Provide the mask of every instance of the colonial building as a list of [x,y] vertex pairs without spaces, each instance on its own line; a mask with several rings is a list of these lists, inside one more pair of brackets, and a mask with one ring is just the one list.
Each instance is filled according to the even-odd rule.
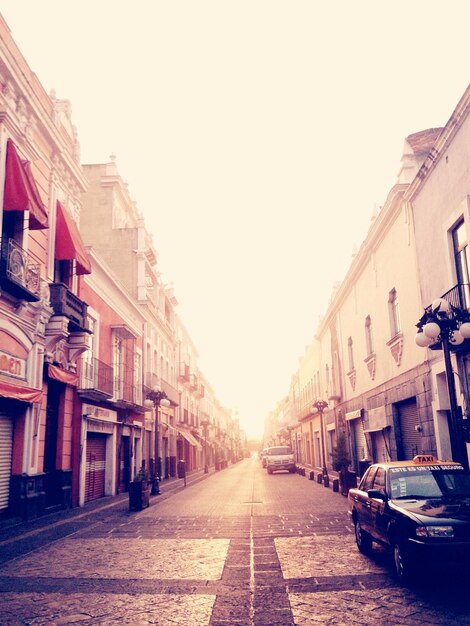
[[[409,458],[418,452],[437,453],[437,444],[429,411],[431,399],[427,382],[429,367],[424,354],[415,344],[416,324],[422,310],[411,207],[405,196],[442,129],[431,129],[407,136],[396,184],[390,191],[383,207],[374,215],[365,240],[353,259],[345,279],[335,287],[326,312],[317,329],[315,337],[300,360],[299,367],[292,380],[289,396],[297,405],[298,425],[293,433],[300,461],[307,466],[320,468],[324,461],[331,470],[333,449],[340,431],[347,435],[351,460],[351,469],[360,474],[369,463],[380,460]],[[314,405],[316,399],[328,403],[323,412],[316,411]]]
[[114,495],[128,489],[129,483],[142,466],[148,467],[150,462],[149,447],[152,441],[152,425],[145,418],[142,378],[143,374],[143,340],[145,319],[140,308],[123,288],[120,282],[109,267],[91,250],[92,274],[81,279],[80,293],[88,302],[88,327],[92,332],[90,349],[82,356],[78,388],[80,424],[74,439],[76,466],[73,504],[78,505],[105,496]]
[[[442,131],[439,135],[405,194],[405,199],[410,205],[414,222],[418,276],[422,306],[417,321],[425,308],[429,310],[435,299],[441,297],[465,314],[470,310],[470,256],[468,238],[470,218],[470,86],[463,95]],[[456,458],[468,464],[469,444],[470,393],[469,386],[470,367],[469,363],[470,341],[453,334],[447,338],[441,336],[428,347],[420,348],[428,366],[421,383],[426,390],[426,401],[419,406],[419,422],[423,429],[422,436],[434,439],[438,455],[442,458]],[[449,362],[446,367],[444,356],[444,342],[449,348]],[[451,313],[456,323],[453,327],[456,331],[460,321]],[[455,398],[448,391],[455,387]]]
[[79,148],[75,129],[71,123],[69,103],[47,95],[12,40],[8,27],[0,16],[0,205],[1,209],[0,316],[0,514],[32,517],[53,508],[70,506],[72,490],[72,447],[79,356],[88,349],[90,334],[87,324],[87,305],[78,292],[78,277],[92,271],[78,228],[85,180],[79,162]]

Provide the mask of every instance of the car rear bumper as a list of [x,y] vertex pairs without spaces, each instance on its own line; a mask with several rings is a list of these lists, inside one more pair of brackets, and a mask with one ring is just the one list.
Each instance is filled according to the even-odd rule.
[[294,470],[295,468],[295,464],[291,463],[286,463],[282,464],[267,464],[267,469],[269,469],[273,471],[290,470]]

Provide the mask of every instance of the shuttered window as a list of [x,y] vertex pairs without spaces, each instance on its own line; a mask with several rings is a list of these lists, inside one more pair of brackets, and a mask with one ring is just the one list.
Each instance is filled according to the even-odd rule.
[[359,469],[359,461],[368,458],[368,452],[365,434],[362,419],[354,419],[351,424],[354,430],[355,459],[357,465],[357,469]]
[[92,433],[88,433],[87,439],[86,462],[85,500],[86,502],[100,498],[105,495],[105,473],[106,451],[106,435]]
[[12,450],[13,423],[11,418],[4,416],[0,416],[0,510],[7,509],[9,502],[10,480],[11,472]]
[[411,459],[417,454],[423,452],[421,449],[421,437],[419,432],[417,432],[416,427],[418,424],[418,413],[416,401],[413,397],[413,399],[396,404],[401,434],[401,445],[398,451],[399,455],[399,460],[407,460]]

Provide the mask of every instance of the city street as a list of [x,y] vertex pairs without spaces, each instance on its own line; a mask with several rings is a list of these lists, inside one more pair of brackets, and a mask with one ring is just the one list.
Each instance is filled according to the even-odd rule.
[[468,581],[431,580],[411,588],[401,587],[394,579],[388,556],[378,548],[371,559],[357,553],[345,498],[299,474],[278,473],[269,476],[254,457],[217,472],[212,471],[202,480],[170,494],[163,482],[161,496],[152,497],[152,506],[140,512],[130,512],[124,497],[98,510],[77,510],[66,516],[11,531],[0,533],[0,623],[4,626],[24,624],[33,625],[147,624],[193,626],[307,626],[311,624],[365,625],[470,624],[470,598],[465,590]]

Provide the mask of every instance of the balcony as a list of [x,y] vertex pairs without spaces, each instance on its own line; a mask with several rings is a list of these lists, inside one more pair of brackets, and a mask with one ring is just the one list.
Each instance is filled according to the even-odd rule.
[[[470,284],[457,284],[451,289],[440,297],[448,301],[451,306],[466,310],[470,310]],[[431,312],[431,304],[424,310],[427,312]]]
[[179,405],[179,394],[177,390],[164,380],[160,380],[160,385],[161,389],[165,392],[173,407]]
[[[470,284],[464,283],[459,283],[440,297],[445,300],[455,309],[459,309],[463,312],[470,311]],[[464,343],[454,346],[449,342],[449,348],[453,351],[459,352],[463,350],[468,351],[470,344],[470,340],[466,339]],[[439,340],[427,346],[431,350],[442,350],[442,342]],[[432,314],[432,304],[425,307],[425,314]]]
[[33,262],[32,257],[24,250],[12,239],[7,239],[2,246],[0,260],[0,284],[4,290],[17,298],[31,302],[36,302],[40,300],[40,265]]
[[50,303],[54,311],[54,315],[67,317],[69,320],[69,328],[70,332],[88,331],[87,320],[87,309],[88,305],[79,298],[63,283],[54,283],[50,285]]
[[113,396],[113,368],[109,365],[95,358],[91,358],[83,362],[82,367],[79,392],[81,396],[91,400],[97,401],[109,399]]
[[184,363],[180,363],[180,366],[179,373],[178,377],[181,382],[189,382],[190,376],[190,369],[188,364]]
[[163,391],[164,391],[168,399],[173,407],[179,406],[179,394],[177,390],[171,385],[165,381],[160,379],[157,375],[149,372],[145,373],[145,382],[143,390],[144,397],[157,386]]

